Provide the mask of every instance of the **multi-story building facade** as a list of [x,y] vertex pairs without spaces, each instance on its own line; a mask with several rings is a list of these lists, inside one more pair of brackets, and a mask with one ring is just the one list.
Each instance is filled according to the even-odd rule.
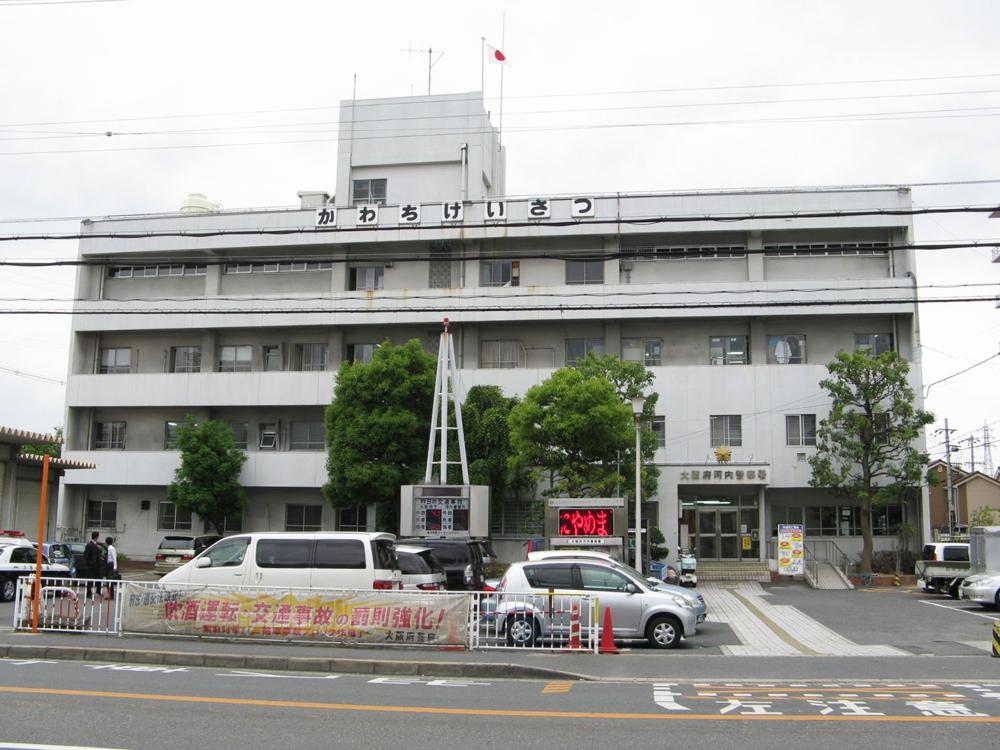
[[[810,538],[831,538],[849,554],[860,549],[860,509],[808,485],[817,426],[830,406],[818,384],[839,349],[894,349],[913,360],[919,346],[909,192],[906,188],[505,196],[503,152],[477,94],[343,103],[335,196],[303,191],[300,206],[286,210],[222,211],[203,205],[194,213],[115,217],[84,222],[68,385],[66,431],[67,457],[96,464],[96,470],[68,474],[59,499],[59,526],[64,535],[114,527],[125,555],[149,557],[163,533],[203,527],[164,499],[179,458],[172,439],[185,415],[228,421],[248,456],[242,476],[250,500],[244,517],[231,520],[232,530],[351,529],[370,527],[374,516],[364,508],[334,511],[319,492],[325,478],[323,417],[341,361],[367,359],[380,342],[419,339],[434,350],[443,317],[450,318],[463,385],[494,384],[517,396],[589,351],[643,362],[656,375],[659,485],[642,514],[662,529],[671,553],[689,544],[705,559],[763,559],[777,523],[804,522]],[[494,508],[493,531],[498,548],[512,558],[530,529],[524,507]],[[889,548],[888,531],[902,518],[928,533],[926,497],[881,510],[873,518],[879,544]],[[712,451],[721,444],[731,448],[732,460],[720,465]],[[920,367],[912,368],[911,383],[920,395]]]

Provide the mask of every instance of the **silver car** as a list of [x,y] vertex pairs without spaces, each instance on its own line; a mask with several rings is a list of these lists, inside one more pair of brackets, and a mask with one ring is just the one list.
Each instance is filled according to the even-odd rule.
[[[614,639],[646,639],[655,648],[676,648],[682,637],[695,636],[699,617],[690,598],[654,588],[640,576],[634,575],[627,570],[600,560],[555,558],[514,563],[509,567],[498,589],[495,617],[501,624],[508,646],[529,646],[540,640],[566,636],[569,631],[569,619],[559,615],[548,604],[550,590],[557,595],[589,595],[598,599],[602,610],[611,609]],[[582,625],[589,625],[589,612],[580,612]]]
[[436,558],[430,548],[411,545],[396,545],[396,550],[398,562],[402,575],[402,586],[403,590],[417,589],[422,590],[445,591],[447,580],[443,566]]

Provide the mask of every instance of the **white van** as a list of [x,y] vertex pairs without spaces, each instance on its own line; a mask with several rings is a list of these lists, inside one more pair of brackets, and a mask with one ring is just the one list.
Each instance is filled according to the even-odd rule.
[[395,535],[386,533],[322,532],[270,532],[243,534],[227,537],[217,542],[192,560],[162,577],[159,582],[261,586],[280,588],[340,588],[389,590],[402,588],[402,577],[397,561],[394,545]]

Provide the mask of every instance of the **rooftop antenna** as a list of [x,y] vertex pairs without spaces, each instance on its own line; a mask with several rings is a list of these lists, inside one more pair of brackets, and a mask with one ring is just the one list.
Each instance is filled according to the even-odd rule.
[[421,53],[426,52],[428,57],[427,78],[427,95],[431,95],[431,81],[432,69],[441,58],[445,52],[439,51],[436,58],[434,55],[434,51],[431,47],[425,50],[410,48],[409,47],[401,50],[410,54],[412,60],[412,53]]
[[[444,317],[443,324],[444,328],[440,336],[429,442],[425,471],[424,484],[432,484],[435,444],[440,433],[440,443],[438,483],[442,485],[448,484],[447,466],[452,465],[461,465],[463,485],[470,485],[460,399],[459,397],[460,385],[453,342],[449,329],[449,319]],[[457,432],[460,461],[448,461],[448,433],[450,429]],[[449,398],[453,401],[456,420],[456,427],[450,427],[448,423],[448,406]]]

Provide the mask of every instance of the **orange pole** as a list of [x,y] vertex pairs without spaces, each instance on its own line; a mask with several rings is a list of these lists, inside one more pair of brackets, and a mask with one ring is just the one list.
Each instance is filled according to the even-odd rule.
[[36,558],[36,572],[33,591],[32,614],[32,631],[37,635],[38,629],[39,608],[43,552],[47,515],[48,480],[50,456],[46,453],[43,457],[39,517],[39,525]]

